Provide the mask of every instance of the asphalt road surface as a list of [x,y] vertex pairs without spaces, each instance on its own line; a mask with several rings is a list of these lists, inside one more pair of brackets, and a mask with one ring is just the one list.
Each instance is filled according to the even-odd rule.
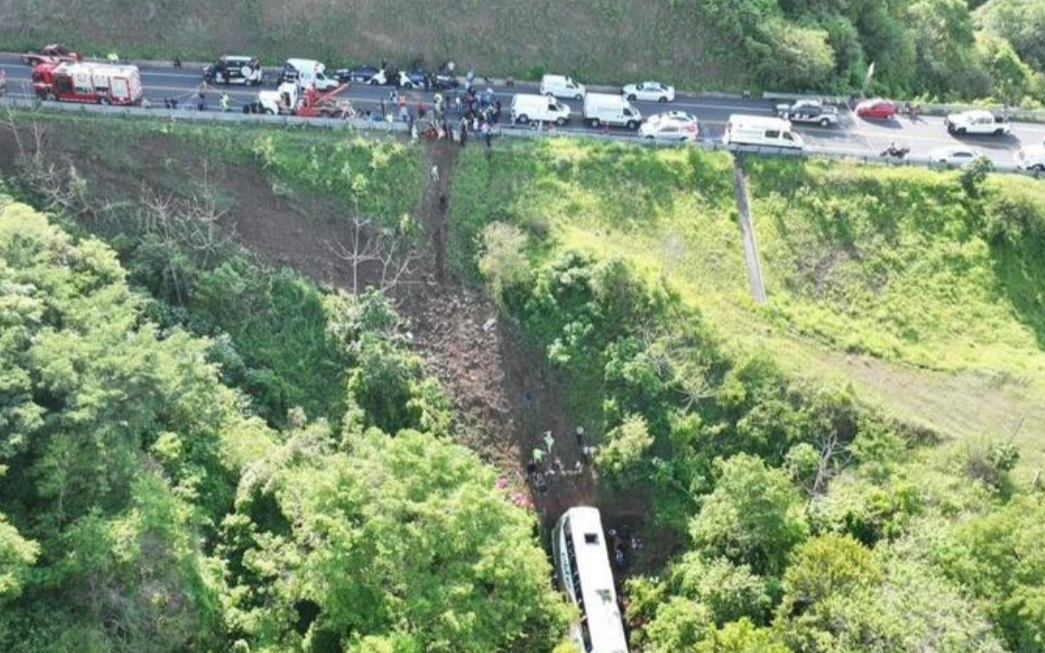
[[[893,142],[911,147],[911,159],[924,159],[931,149],[963,143],[981,151],[997,165],[1012,166],[1014,152],[1024,145],[1045,143],[1045,124],[1013,123],[1012,135],[1003,136],[969,136],[959,139],[946,133],[942,117],[919,117],[915,122],[903,117],[886,120],[861,119],[843,108],[838,126],[824,128],[796,124],[795,129],[806,139],[807,151],[875,157]],[[686,111],[700,119],[701,140],[720,140],[730,113],[773,116],[775,102],[761,99],[718,98],[678,94],[675,102],[663,104],[641,101],[633,103],[645,117],[671,109]],[[154,106],[162,107],[164,98],[172,96],[185,101],[202,83],[202,71],[197,67],[177,69],[167,66],[139,65],[146,96]],[[17,55],[0,54],[0,68],[7,71],[7,93],[13,96],[31,96],[30,68],[19,61]],[[391,88],[353,84],[337,98],[349,99],[356,108],[376,110],[381,99],[388,97]],[[219,93],[224,89],[229,93],[234,111],[256,99],[258,88],[220,87],[208,94],[208,108],[217,110]],[[507,108],[514,92],[536,92],[536,86],[519,82],[514,89],[496,85],[492,88]],[[569,100],[573,117],[568,131],[591,130],[580,123],[581,101]],[[423,98],[430,102],[432,94],[416,90],[406,92],[414,104]],[[615,134],[630,135],[627,129],[613,129]],[[275,71],[266,70],[266,79],[275,79]]]

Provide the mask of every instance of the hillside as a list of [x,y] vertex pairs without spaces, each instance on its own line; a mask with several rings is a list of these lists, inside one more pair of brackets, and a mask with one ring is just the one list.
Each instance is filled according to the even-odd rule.
[[[990,0],[977,10],[957,0],[920,0],[913,2],[818,3],[787,0],[655,0],[639,3],[616,0],[485,4],[436,0],[422,4],[400,0],[301,0],[228,3],[216,11],[215,4],[198,0],[134,3],[104,0],[83,4],[49,1],[0,0],[0,51],[34,48],[58,40],[94,56],[114,51],[132,59],[170,60],[176,53],[186,60],[209,61],[221,54],[252,54],[275,66],[288,57],[314,57],[334,66],[388,60],[403,67],[420,55],[433,67],[449,59],[482,75],[536,79],[544,72],[562,72],[587,83],[618,84],[657,78],[690,90],[739,91],[743,90],[814,91],[846,95],[861,91],[907,98],[919,96],[949,99],[988,99],[1007,104],[1040,105],[1045,99],[1045,61],[1037,37],[1045,23],[1045,0]],[[873,61],[876,72],[866,79]]]
[[551,586],[550,526],[572,505],[598,506],[632,652],[639,653],[881,653],[941,649],[951,653],[1037,653],[1044,643],[1045,505],[1033,471],[1040,467],[1042,187],[1031,180],[959,176],[811,161],[747,161],[770,303],[761,308],[748,299],[728,154],[557,139],[469,148],[368,134],[24,113],[0,127],[0,345],[6,399],[0,405],[0,647],[13,653],[182,653],[223,650],[310,653],[435,652],[578,653],[566,630],[578,610]]
[[349,2],[313,1],[231,3],[216,11],[213,3],[188,0],[177,2],[124,3],[106,0],[90,4],[90,11],[71,19],[67,3],[48,0],[36,3],[1,0],[0,5],[0,36],[13,47],[35,47],[36,41],[60,40],[86,48],[111,48],[137,56],[169,60],[175,53],[205,61],[224,53],[248,53],[263,57],[272,66],[291,56],[317,57],[333,65],[364,62],[376,64],[383,58],[404,65],[420,54],[433,66],[450,59],[481,74],[530,76],[541,70],[609,81],[652,75],[714,87],[735,87],[732,75],[740,70],[724,57],[714,57],[708,46],[706,25],[695,16],[686,17],[665,0],[637,4],[615,0],[566,3],[547,0],[492,5],[435,0],[427,3],[355,0]]
[[[1037,266],[1045,191],[1037,182],[1001,177],[991,179],[980,199],[963,193],[957,173],[851,166],[842,163],[751,160],[748,167],[753,211],[770,302],[763,308],[751,302],[735,210],[729,155],[677,150],[648,151],[556,140],[531,147],[511,148],[495,159],[471,155],[461,164],[476,167],[472,174],[490,181],[458,215],[457,260],[464,264],[476,255],[468,235],[487,221],[507,217],[535,233],[545,233],[556,246],[629,261],[650,280],[663,279],[691,306],[700,310],[721,336],[741,350],[764,349],[796,374],[851,384],[862,398],[911,423],[922,425],[945,438],[1015,437],[1026,444],[1027,459],[1040,462],[1043,453],[1034,436],[1045,427],[1045,353],[1042,348],[1041,272]],[[1020,235],[1007,238],[1002,224],[1015,220]]]

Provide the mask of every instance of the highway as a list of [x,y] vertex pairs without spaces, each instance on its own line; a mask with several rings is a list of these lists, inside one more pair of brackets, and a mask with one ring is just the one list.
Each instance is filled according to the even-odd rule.
[[[849,155],[866,158],[876,156],[893,142],[911,147],[911,160],[924,160],[931,149],[963,143],[981,151],[997,165],[1012,167],[1014,152],[1024,145],[1045,143],[1045,125],[1033,123],[1013,123],[1012,135],[1003,136],[969,136],[959,139],[946,133],[942,117],[920,117],[914,122],[905,117],[883,120],[860,119],[843,107],[839,125],[825,128],[795,124],[795,130],[805,138],[807,152]],[[701,141],[720,141],[729,114],[737,113],[772,116],[775,102],[758,98],[744,99],[686,95],[679,93],[673,103],[637,102],[633,103],[646,117],[672,108],[694,114],[700,120]],[[162,107],[164,98],[175,97],[184,102],[202,83],[202,70],[197,66],[175,69],[169,66],[147,64],[139,66],[146,95],[154,107]],[[20,62],[16,54],[0,54],[0,69],[6,70],[8,96],[31,96],[30,67]],[[337,97],[350,100],[357,109],[377,110],[380,99],[388,97],[391,88],[354,84]],[[258,88],[222,87],[208,93],[208,109],[217,110],[219,92],[227,89],[235,110],[256,99]],[[514,89],[495,84],[492,88],[504,104],[505,114],[514,92],[536,92],[536,84],[518,82]],[[580,123],[581,101],[567,101],[574,117],[569,128],[561,131],[594,131]],[[413,106],[422,98],[430,102],[433,94],[415,90],[406,92]],[[277,70],[266,68],[266,80],[275,79]],[[614,129],[615,134],[628,137],[632,132]]]

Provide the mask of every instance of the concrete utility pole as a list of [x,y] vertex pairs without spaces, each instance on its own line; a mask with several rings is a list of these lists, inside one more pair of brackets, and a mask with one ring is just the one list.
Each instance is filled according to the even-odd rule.
[[750,209],[745,177],[742,165],[742,157],[741,153],[734,153],[734,169],[735,191],[747,267],[753,298],[758,304],[765,304],[767,300],[760,263],[754,229],[750,214]]

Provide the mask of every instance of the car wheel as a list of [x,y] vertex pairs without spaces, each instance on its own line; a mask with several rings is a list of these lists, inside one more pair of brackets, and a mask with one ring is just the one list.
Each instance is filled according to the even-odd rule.
[[630,94],[627,96],[627,100],[633,102],[637,100],[637,98],[635,94]]
[[666,103],[668,100],[669,99],[665,96],[661,96],[658,100],[659,103]]
[[626,125],[629,130],[636,130],[638,127],[638,123],[635,121],[628,121]]
[[99,99],[98,104],[102,106],[107,106],[111,103],[110,102],[108,98],[103,97]]
[[1040,174],[1045,173],[1045,164],[1038,164],[1033,166],[1028,169],[1036,174]]
[[566,125],[566,119],[562,117],[560,117],[555,120],[557,126],[562,127]]
[[529,123],[529,119],[527,115],[526,114],[522,114],[518,116],[517,116],[515,120],[515,122],[520,124],[524,124],[524,125]]
[[964,136],[966,134],[967,130],[964,128],[960,128],[956,129],[955,133],[960,136]]
[[999,136],[1003,135],[1004,133],[1004,129],[1000,128],[994,131],[994,135]]
[[551,92],[544,92],[543,95],[550,98],[555,96],[554,95],[552,92]]
[[274,111],[270,108],[265,108],[264,110],[264,114],[267,115],[275,115],[275,111]]
[[601,124],[601,122],[598,118],[594,118],[589,121],[589,125],[594,128],[598,128]]
[[820,126],[825,128],[829,126],[830,124],[830,120],[826,118],[822,118],[819,122]]
[[576,100],[582,100],[583,98],[584,97],[580,94],[578,94],[574,96],[575,101]]
[[370,85],[378,85],[378,80],[375,78],[371,78],[367,83]]

